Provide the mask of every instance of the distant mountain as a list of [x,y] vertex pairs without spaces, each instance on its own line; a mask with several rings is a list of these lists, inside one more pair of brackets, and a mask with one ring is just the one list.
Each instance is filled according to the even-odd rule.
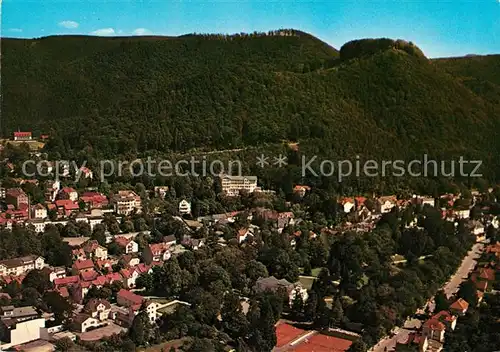
[[99,156],[151,150],[187,151],[193,148],[222,149],[290,140],[313,145],[336,157],[351,157],[358,154],[380,158],[407,158],[425,153],[441,157],[466,156],[485,159],[492,174],[499,176],[500,56],[430,60],[412,43],[387,39],[360,40],[345,44],[339,51],[307,33],[293,30],[280,30],[265,34],[258,33],[234,36],[193,34],[179,37],[136,37],[107,38],[80,36],[58,36],[30,40],[2,39],[2,134],[8,135],[19,127],[36,133],[49,131],[53,138],[47,147],[66,151],[86,149]]

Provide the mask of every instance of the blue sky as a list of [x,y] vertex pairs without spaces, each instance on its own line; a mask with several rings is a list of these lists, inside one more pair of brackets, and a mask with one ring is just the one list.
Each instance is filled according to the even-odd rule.
[[426,0],[413,1],[403,0],[365,0],[321,1],[284,0],[192,1],[73,0],[2,0],[1,27],[3,37],[29,38],[60,34],[135,35],[153,34],[158,35],[177,35],[195,32],[202,33],[228,33],[271,30],[281,28],[295,28],[309,32],[337,48],[349,40],[361,38],[387,37],[414,41],[429,57],[456,56],[470,54],[500,53],[500,0],[472,0],[468,1]]

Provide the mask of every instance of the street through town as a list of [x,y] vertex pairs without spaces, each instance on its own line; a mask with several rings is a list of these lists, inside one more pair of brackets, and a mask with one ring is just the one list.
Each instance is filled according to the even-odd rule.
[[[484,244],[480,243],[476,243],[464,258],[459,268],[446,284],[443,287],[445,294],[450,297],[457,292],[461,283],[466,280],[468,276],[474,269],[478,259],[481,255],[484,249]],[[415,319],[408,319],[405,323],[403,328],[396,327],[394,330],[395,334],[391,337],[387,337],[381,340],[373,347],[368,351],[373,352],[379,352],[394,351],[397,341],[405,341],[408,337],[409,334],[413,329],[421,327],[422,322]],[[429,302],[431,310],[433,312],[433,303]]]

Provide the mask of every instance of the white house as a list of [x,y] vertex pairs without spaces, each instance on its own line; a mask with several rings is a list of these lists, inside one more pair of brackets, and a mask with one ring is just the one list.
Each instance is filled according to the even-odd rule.
[[46,207],[41,204],[36,204],[36,205],[32,207],[32,218],[35,219],[43,219],[47,218],[47,211]]
[[31,255],[30,256],[20,257],[21,258],[8,259],[0,261],[0,275],[4,276],[5,275],[19,276],[25,274],[31,270],[35,269],[40,270],[44,267],[45,262],[43,257]]
[[182,214],[190,214],[191,212],[191,203],[183,199],[179,204],[179,213]]
[[41,331],[45,326],[45,319],[40,317],[39,315],[33,307],[29,306],[15,308],[12,306],[6,306],[0,308],[2,314],[0,324],[1,341],[7,342],[7,345],[2,345],[2,349],[12,346],[23,344],[32,341],[40,339]]
[[464,209],[460,210],[456,210],[455,213],[456,216],[461,219],[468,219],[470,216],[470,209]]

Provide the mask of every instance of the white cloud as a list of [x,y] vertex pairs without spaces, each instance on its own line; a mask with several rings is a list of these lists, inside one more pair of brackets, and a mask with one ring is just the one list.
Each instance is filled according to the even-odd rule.
[[10,32],[19,33],[21,33],[23,30],[19,28],[11,28],[7,30]]
[[151,35],[154,33],[148,29],[144,28],[136,28],[132,33],[132,34],[138,36]]
[[116,34],[114,29],[112,28],[103,28],[101,29],[100,29],[90,32],[91,35],[104,36],[111,36]]
[[74,21],[68,20],[63,21],[59,22],[59,26],[69,29],[75,29],[79,27],[79,23]]

